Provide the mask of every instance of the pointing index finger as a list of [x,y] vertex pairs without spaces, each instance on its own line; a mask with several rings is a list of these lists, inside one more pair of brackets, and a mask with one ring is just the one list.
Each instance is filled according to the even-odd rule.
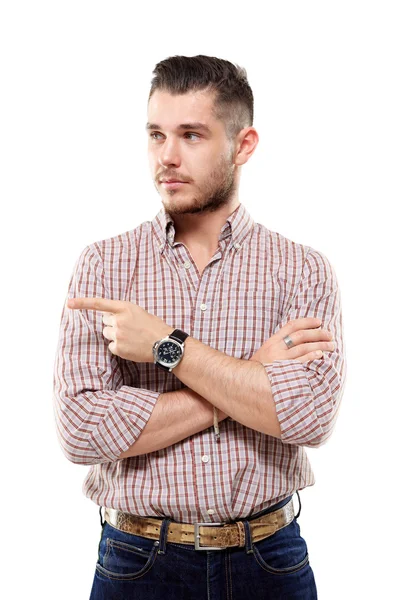
[[115,313],[119,312],[120,306],[120,301],[101,298],[79,297],[81,298],[72,298],[68,299],[67,304],[67,308],[78,309],[89,309],[110,312]]

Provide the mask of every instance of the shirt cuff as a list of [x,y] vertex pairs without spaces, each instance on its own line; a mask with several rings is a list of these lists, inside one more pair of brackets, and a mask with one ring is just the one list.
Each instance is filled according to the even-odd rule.
[[105,459],[110,462],[118,459],[121,453],[126,451],[139,437],[149,420],[155,405],[161,393],[145,389],[133,388],[124,384],[114,395],[111,407],[92,432],[89,440],[94,449],[101,459]]
[[277,360],[272,363],[262,363],[264,367],[270,382],[272,394],[281,431],[281,441],[285,443],[299,445],[318,446],[322,431],[315,408],[314,395],[310,385],[305,364],[312,362],[302,363],[298,360],[292,359]]

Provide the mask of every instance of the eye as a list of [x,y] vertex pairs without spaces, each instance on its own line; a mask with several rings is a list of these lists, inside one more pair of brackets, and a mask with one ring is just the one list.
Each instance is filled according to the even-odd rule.
[[[161,134],[156,132],[152,132],[151,134],[150,132],[150,138],[154,140],[158,138],[153,137],[156,136],[161,135]],[[195,136],[195,138],[199,138],[200,136],[194,133],[190,133],[188,132],[184,134],[187,136]]]

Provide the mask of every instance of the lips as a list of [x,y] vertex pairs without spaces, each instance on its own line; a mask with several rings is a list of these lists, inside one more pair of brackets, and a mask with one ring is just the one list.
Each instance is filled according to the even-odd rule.
[[177,181],[162,181],[161,185],[162,184],[166,189],[177,189],[186,184],[185,182]]

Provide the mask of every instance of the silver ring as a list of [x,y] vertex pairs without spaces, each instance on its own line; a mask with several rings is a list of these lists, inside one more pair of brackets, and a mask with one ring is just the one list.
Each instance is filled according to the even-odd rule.
[[288,335],[284,337],[283,340],[286,344],[289,349],[296,345],[294,343],[293,341],[289,335]]

